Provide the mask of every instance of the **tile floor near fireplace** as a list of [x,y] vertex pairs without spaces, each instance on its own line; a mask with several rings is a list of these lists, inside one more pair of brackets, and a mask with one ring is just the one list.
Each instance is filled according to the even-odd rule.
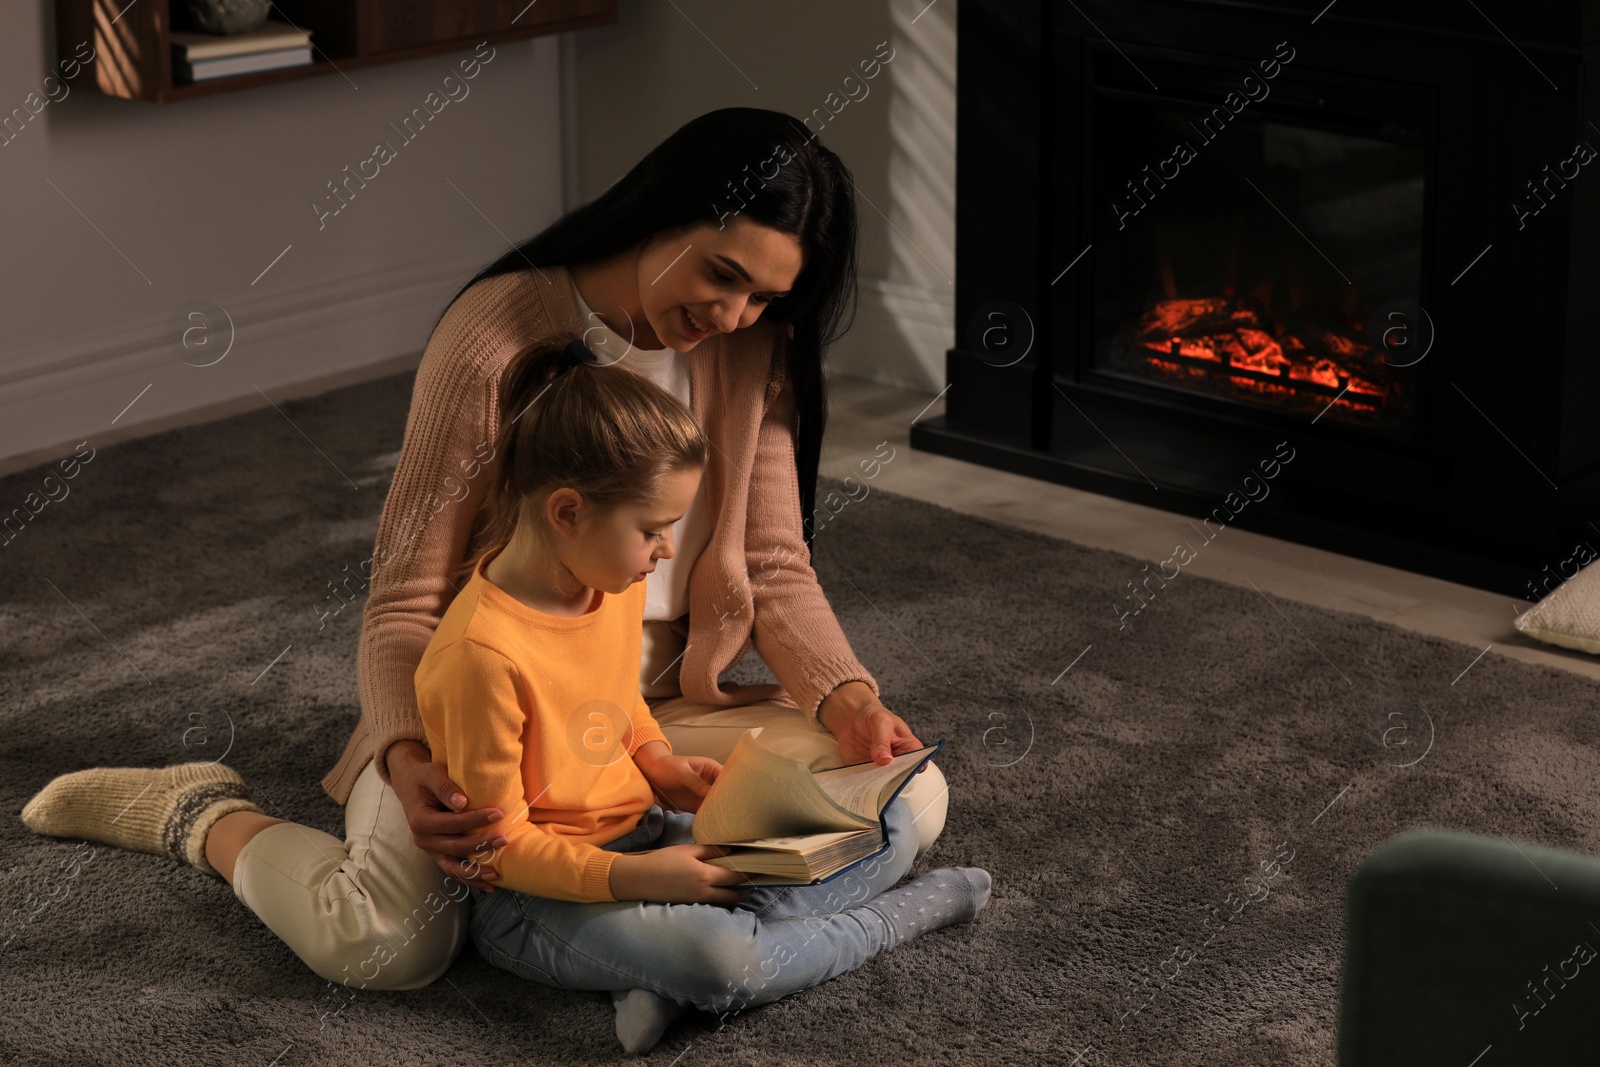
[[[1182,515],[911,448],[907,437],[912,420],[942,414],[944,399],[928,407],[931,396],[842,376],[830,378],[831,413],[821,469],[824,475],[843,479],[885,439],[898,450],[893,461],[884,465],[874,484],[880,488],[1007,524],[1150,561],[1166,558],[1174,542],[1189,534]],[[1460,642],[1475,649],[1566,669],[1600,679],[1600,658],[1542,645],[1513,630],[1514,601],[1490,592],[1239,529],[1229,529],[1185,568],[1199,575],[1248,589],[1251,584],[1276,601],[1290,600],[1366,615],[1407,629]],[[1107,618],[1117,592],[1107,589]],[[1465,669],[1474,653],[1463,653]],[[1292,616],[1293,605],[1279,604]]]

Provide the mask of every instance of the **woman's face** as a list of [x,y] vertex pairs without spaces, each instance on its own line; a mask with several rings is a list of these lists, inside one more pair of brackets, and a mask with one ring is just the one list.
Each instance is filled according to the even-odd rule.
[[737,216],[720,228],[708,223],[648,241],[638,260],[638,284],[643,314],[661,346],[685,353],[714,333],[724,333],[754,325],[773,298],[787,294],[803,268],[803,254],[797,238]]

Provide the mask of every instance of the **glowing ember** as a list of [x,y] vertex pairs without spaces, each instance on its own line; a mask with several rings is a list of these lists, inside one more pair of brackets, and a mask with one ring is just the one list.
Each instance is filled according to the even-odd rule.
[[1161,300],[1145,313],[1135,333],[1136,344],[1145,351],[1146,365],[1170,377],[1225,375],[1232,385],[1266,396],[1297,392],[1343,394],[1339,405],[1367,409],[1382,407],[1390,395],[1387,368],[1361,337],[1358,329],[1309,309],[1298,312],[1283,326],[1275,322],[1258,301],[1250,297],[1217,297]]

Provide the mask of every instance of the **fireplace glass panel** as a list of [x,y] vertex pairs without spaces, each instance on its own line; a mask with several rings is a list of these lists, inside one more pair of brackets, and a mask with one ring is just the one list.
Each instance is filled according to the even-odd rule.
[[1425,155],[1419,146],[1383,139],[1381,129],[1356,133],[1291,122],[1248,104],[1238,115],[1108,95],[1096,101],[1094,193],[1096,259],[1093,366],[1099,372],[1231,401],[1350,425],[1387,437],[1406,437],[1415,411],[1418,374],[1404,371],[1406,344],[1419,348],[1424,326],[1415,321],[1422,267]]

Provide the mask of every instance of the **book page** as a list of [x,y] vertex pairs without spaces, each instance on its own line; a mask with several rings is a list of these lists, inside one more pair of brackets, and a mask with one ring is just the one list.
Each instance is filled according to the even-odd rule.
[[875,821],[879,819],[884,806],[884,799],[899,783],[910,775],[934,747],[927,747],[895,757],[891,763],[880,766],[871,762],[813,772],[814,779],[823,792],[842,808]]
[[731,847],[737,850],[764,850],[790,852],[804,855],[851,838],[868,831],[853,830],[838,832],[772,837],[740,843]]
[[735,745],[707,796],[703,799],[692,824],[692,838],[698,843],[726,844],[777,837],[870,828],[876,821],[875,817],[857,817],[839,808],[818,786],[805,762],[767,749],[754,738],[762,731],[759,727],[746,732]]

